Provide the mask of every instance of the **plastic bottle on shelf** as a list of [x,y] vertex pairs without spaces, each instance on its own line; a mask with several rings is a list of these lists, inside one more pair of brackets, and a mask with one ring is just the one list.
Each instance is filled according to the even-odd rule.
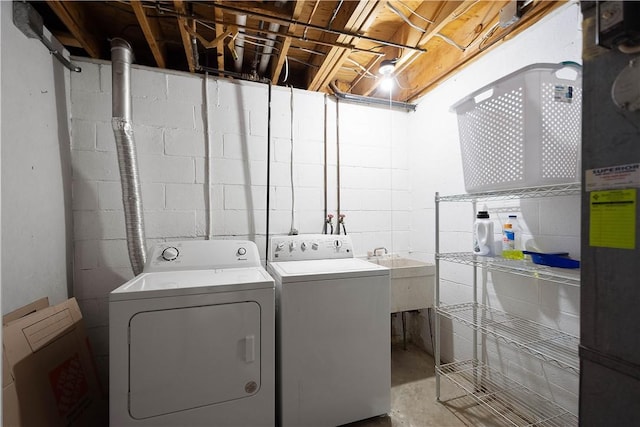
[[509,220],[503,225],[502,248],[502,257],[509,259],[515,259],[520,260],[525,258],[522,250],[521,235],[522,232],[517,219],[517,215],[509,215]]
[[479,211],[477,214],[473,232],[473,254],[487,256],[493,255],[493,222],[489,219],[489,215],[487,211]]

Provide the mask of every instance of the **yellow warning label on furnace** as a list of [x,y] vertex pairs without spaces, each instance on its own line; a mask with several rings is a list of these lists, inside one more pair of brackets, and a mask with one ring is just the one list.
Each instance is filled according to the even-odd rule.
[[636,223],[636,189],[624,189],[626,190],[594,191],[590,193],[590,225],[589,242],[590,246],[629,249],[635,249]]

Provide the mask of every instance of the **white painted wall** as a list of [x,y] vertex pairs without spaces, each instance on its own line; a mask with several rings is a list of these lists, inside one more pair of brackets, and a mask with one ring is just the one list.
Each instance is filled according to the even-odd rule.
[[70,159],[67,102],[69,72],[53,57],[39,40],[28,38],[15,27],[12,20],[12,2],[0,2],[2,26],[1,31],[2,153],[2,192],[2,312],[6,313],[46,295],[53,305],[64,300],[70,295],[71,279],[71,260]]
[[[78,60],[84,71],[71,77],[74,242],[75,248],[74,291],[81,305],[101,370],[106,375],[108,351],[108,293],[132,277],[125,241],[124,219],[115,144],[111,126],[111,68],[109,63]],[[170,240],[207,238],[206,155],[204,77],[133,66],[132,75],[133,115],[148,243]],[[355,106],[341,102],[339,106],[339,127],[341,190],[341,212],[346,214],[346,226],[359,256],[382,245],[395,252],[408,251],[410,206],[407,113],[376,107]],[[265,252],[267,172],[267,127],[268,85],[208,78],[212,173],[213,238],[247,238],[256,241],[263,258]],[[291,228],[291,132],[293,128],[293,176],[296,208],[294,226],[300,233],[321,233],[324,222],[324,181],[325,95],[297,90],[293,91],[293,127],[291,116],[291,89],[274,86],[272,93],[270,215],[270,234],[287,234]],[[337,151],[336,100],[327,98],[328,211],[337,217]]]
[[[450,106],[469,94],[501,77],[532,63],[572,61],[581,63],[582,36],[579,4],[572,3],[560,9],[516,38],[497,47],[450,78],[420,100],[417,112],[410,117],[412,201],[411,242],[412,256],[429,261],[434,260],[435,238],[434,194],[437,190],[442,194],[465,193],[456,114],[449,111]],[[549,326],[556,327],[575,335],[579,335],[579,288],[547,282],[526,279],[504,274],[489,274],[481,285],[480,300],[492,307],[506,310]],[[571,197],[517,201],[501,205],[505,210],[498,214],[491,212],[497,234],[509,213],[517,214],[525,231],[525,239],[533,237],[542,251],[568,251],[572,257],[580,258],[579,196]],[[508,346],[491,343],[485,356],[491,364],[556,400],[566,408],[577,414],[578,377],[531,358],[520,355]],[[441,252],[471,251],[473,214],[471,203],[441,203]],[[441,262],[441,302],[447,304],[472,301],[472,267]],[[443,322],[442,354],[446,361],[463,360],[471,357],[473,348],[468,328]],[[420,325],[425,346],[431,350],[431,339],[425,310],[415,321]]]

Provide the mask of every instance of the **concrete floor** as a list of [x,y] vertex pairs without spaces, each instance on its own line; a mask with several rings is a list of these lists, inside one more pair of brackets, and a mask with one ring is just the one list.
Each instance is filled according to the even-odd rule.
[[437,402],[435,396],[435,378],[433,357],[415,345],[408,344],[407,350],[403,350],[402,344],[394,344],[392,348],[391,379],[392,386],[391,393],[391,413],[386,416],[377,417],[349,424],[343,427],[426,427],[430,426],[447,427],[470,426],[493,426],[498,425],[496,421],[487,410],[477,406],[474,401],[460,393],[457,389],[445,380],[441,382],[441,394],[442,402]]
[[[435,385],[434,362],[433,357],[420,348],[410,343],[407,346],[407,350],[403,350],[402,343],[392,344],[391,379],[392,386],[391,393],[391,413],[385,416],[376,417],[349,424],[342,427],[424,427],[495,426],[500,424],[485,410],[478,407],[476,403],[464,395],[447,381],[443,379],[442,384],[441,402],[437,402],[435,396]],[[106,401],[104,415],[92,426],[107,427]]]

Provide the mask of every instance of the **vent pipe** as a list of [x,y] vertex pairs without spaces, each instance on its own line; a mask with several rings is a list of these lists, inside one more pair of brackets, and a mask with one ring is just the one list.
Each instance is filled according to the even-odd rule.
[[239,73],[242,72],[243,59],[244,53],[244,43],[245,39],[244,36],[247,19],[247,15],[236,15],[236,24],[238,27],[238,33],[235,41],[235,45],[234,63],[234,67],[235,71]]
[[130,68],[133,58],[132,48],[127,41],[119,38],[114,38],[111,43],[112,65],[112,126],[115,137],[121,181],[128,251],[130,260],[134,274],[138,276],[142,271],[146,260],[145,247],[144,219],[134,137],[132,125],[132,110],[130,76]]
[[258,70],[260,75],[264,75],[267,69],[271,56],[275,42],[276,37],[276,33],[279,31],[280,25],[276,23],[271,23],[268,28],[270,33],[266,36],[269,40],[265,43],[260,61]]
[[400,101],[395,101],[387,99],[370,97],[341,92],[332,81],[329,86],[334,93],[335,97],[339,99],[354,103],[368,105],[375,105],[384,106],[396,109],[400,109],[408,111],[415,111],[418,105]]

